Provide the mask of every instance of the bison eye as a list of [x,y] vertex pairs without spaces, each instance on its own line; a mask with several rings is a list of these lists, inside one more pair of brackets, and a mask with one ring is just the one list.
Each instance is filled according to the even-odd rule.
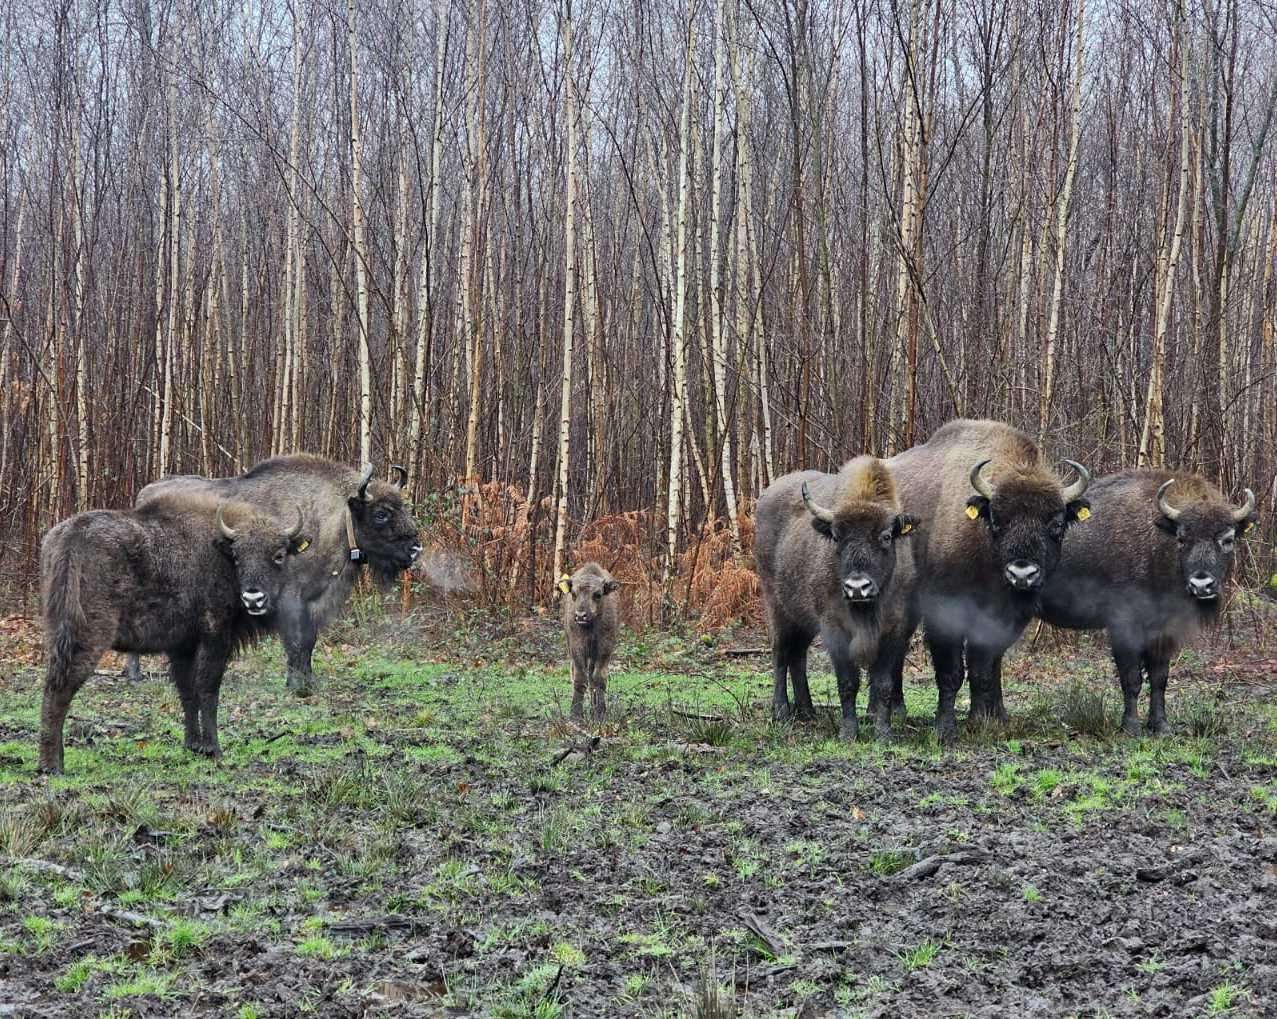
[[282,566],[286,560],[286,552],[282,551],[278,551],[273,557],[274,564],[278,566]]
[[383,509],[377,509],[373,515],[373,520],[375,524],[381,526],[387,523],[390,517],[389,512]]
[[1223,551],[1228,552],[1232,552],[1234,548],[1235,540],[1233,533],[1226,533],[1218,539],[1218,543]]
[[879,536],[879,541],[883,548],[887,548],[891,547],[893,540],[893,534],[892,530],[888,529],[881,532]]

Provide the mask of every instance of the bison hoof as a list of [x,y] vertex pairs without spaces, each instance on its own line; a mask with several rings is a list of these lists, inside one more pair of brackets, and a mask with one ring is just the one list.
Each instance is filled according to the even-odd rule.
[[1149,718],[1147,725],[1147,731],[1150,736],[1160,737],[1169,735],[1171,730],[1169,725],[1165,718]]
[[198,755],[220,760],[221,754],[219,745],[215,743],[209,743],[205,741],[189,741],[185,744],[187,750]]
[[287,689],[297,697],[306,698],[313,696],[317,691],[317,686],[312,677],[303,675],[295,676],[290,674],[286,684]]
[[956,719],[953,714],[937,717],[936,724],[936,733],[938,741],[942,744],[949,745],[955,743],[957,734]]
[[1137,737],[1142,734],[1140,724],[1138,718],[1133,716],[1124,716],[1121,723],[1121,729],[1124,734],[1133,737]]
[[772,708],[772,720],[778,722],[786,722],[794,719],[794,711],[788,702],[774,702]]

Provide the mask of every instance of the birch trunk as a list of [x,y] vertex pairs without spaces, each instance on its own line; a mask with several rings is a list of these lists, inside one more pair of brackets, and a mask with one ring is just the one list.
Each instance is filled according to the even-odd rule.
[[356,309],[358,337],[359,389],[359,453],[361,465],[372,462],[372,419],[371,370],[368,273],[369,268],[365,218],[362,194],[362,144],[357,93],[358,73],[355,0],[347,0],[347,23],[350,57],[350,136],[352,167],[352,219],[357,292]]

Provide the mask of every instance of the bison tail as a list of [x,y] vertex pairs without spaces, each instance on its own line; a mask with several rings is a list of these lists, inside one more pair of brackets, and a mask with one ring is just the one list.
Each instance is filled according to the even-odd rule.
[[81,601],[81,571],[70,555],[63,554],[56,558],[45,589],[45,612],[49,647],[48,676],[51,683],[65,682],[70,675],[76,656],[82,648],[80,638],[88,624]]

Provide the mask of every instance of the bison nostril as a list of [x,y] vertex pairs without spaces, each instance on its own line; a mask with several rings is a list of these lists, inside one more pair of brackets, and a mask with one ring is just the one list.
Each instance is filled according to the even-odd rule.
[[843,585],[845,595],[849,598],[857,600],[866,600],[874,597],[878,590],[876,582],[870,577],[861,575],[848,577]]
[[1013,586],[1022,587],[1031,587],[1041,582],[1041,570],[1038,564],[1022,559],[1009,562],[1005,568],[1005,575],[1007,579]]

